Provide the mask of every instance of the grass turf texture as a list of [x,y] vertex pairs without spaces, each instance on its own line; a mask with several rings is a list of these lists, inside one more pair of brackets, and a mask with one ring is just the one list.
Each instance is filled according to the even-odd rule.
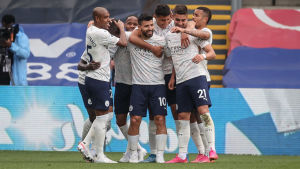
[[[215,163],[203,164],[194,164],[190,163],[186,164],[169,164],[143,163],[133,164],[127,163],[109,164],[105,164],[87,163],[83,161],[81,156],[79,152],[51,152],[29,151],[0,151],[0,169],[86,169],[100,168],[107,169],[165,169],[163,168],[178,169],[186,168],[193,169],[207,169],[205,168],[214,169],[250,169],[254,168],[271,169],[295,169],[300,167],[300,156],[262,156],[240,155],[219,155],[219,159]],[[105,153],[108,157],[116,161],[120,159],[123,153]],[[176,156],[174,154],[165,154],[165,160],[169,160]],[[190,160],[194,160],[197,154],[190,154]]]

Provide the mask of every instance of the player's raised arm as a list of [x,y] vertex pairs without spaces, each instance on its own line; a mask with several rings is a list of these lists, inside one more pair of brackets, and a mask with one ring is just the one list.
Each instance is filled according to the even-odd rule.
[[160,57],[161,57],[163,51],[163,47],[159,46],[154,46],[144,41],[141,37],[141,31],[139,29],[135,29],[131,34],[129,38],[129,42],[130,42],[135,45],[142,48],[150,50],[155,56]]
[[118,20],[117,22],[115,21],[112,22],[116,22],[116,24],[120,30],[120,38],[118,42],[117,41],[117,45],[121,46],[125,46],[123,47],[127,46],[127,41],[125,33],[124,24],[122,21]]
[[195,29],[193,28],[185,28],[175,27],[170,31],[178,33],[184,33],[200,38],[204,40],[206,40],[210,38],[210,33],[208,31]]
[[184,29],[183,32],[193,36],[198,37],[202,39],[206,40],[210,38],[210,33],[208,31],[193,29]]

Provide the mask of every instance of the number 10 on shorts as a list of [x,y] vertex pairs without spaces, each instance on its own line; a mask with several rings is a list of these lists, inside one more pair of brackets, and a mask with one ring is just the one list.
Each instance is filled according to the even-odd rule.
[[166,98],[164,97],[159,97],[158,100],[159,98],[160,106],[166,106],[167,102],[166,104]]

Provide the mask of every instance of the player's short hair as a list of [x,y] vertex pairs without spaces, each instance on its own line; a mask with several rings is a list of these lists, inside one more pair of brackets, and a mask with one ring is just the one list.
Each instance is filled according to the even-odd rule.
[[130,15],[126,17],[125,21],[130,17],[132,17],[139,18],[135,15]]
[[170,15],[171,13],[169,6],[165,4],[160,4],[159,6],[158,4],[155,10],[155,14],[157,17],[161,16],[165,17]]
[[115,19],[113,19],[111,23],[110,21],[110,25],[108,29],[108,30],[110,33],[111,34],[117,37],[121,36],[120,35],[120,30],[118,26],[117,26],[113,20]]
[[143,21],[148,21],[153,20],[153,17],[151,15],[147,14],[143,13],[145,14],[141,14],[138,19],[138,24],[141,25]]
[[207,23],[208,24],[211,19],[212,15],[212,13],[210,9],[206,7],[199,7],[196,9],[201,10],[205,13],[208,18]]
[[8,24],[15,23],[15,17],[14,16],[10,14],[7,14],[3,16],[2,19],[2,23]]
[[176,5],[173,11],[175,15],[176,14],[184,15],[188,14],[188,10],[186,5]]

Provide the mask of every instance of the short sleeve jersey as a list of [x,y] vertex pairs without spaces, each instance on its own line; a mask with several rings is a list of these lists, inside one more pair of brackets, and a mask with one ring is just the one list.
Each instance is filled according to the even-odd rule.
[[[209,72],[207,68],[207,64],[208,62],[207,60],[203,60],[201,63],[202,65],[203,63],[203,65],[206,69],[206,77],[208,82],[212,81],[211,80]],[[201,30],[206,31],[210,33],[210,38],[207,40],[205,41],[208,41],[209,44],[212,45],[212,41],[213,37],[212,31],[208,28],[204,28]],[[200,54],[205,53],[206,53],[203,49],[202,51],[201,49]]]
[[197,55],[199,53],[199,49],[198,46],[202,48],[206,46],[208,41],[204,41],[198,38],[189,35],[190,42],[191,42],[189,46],[186,48],[181,48],[181,34],[179,33],[173,33],[169,32],[166,37],[167,47],[171,54],[176,74],[176,83],[178,84],[186,81],[195,77],[201,76],[202,75],[206,75],[206,71],[204,66],[202,65],[204,64],[197,64],[193,62],[192,61],[193,57]]
[[[152,85],[165,84],[164,77],[163,69],[162,67],[163,61],[163,57],[159,58],[154,55],[151,51],[141,48],[138,47],[132,44],[129,44],[130,54],[131,58],[132,72],[132,84],[148,85]],[[145,41],[150,44],[156,46],[165,46],[165,41],[164,37],[159,36],[155,34],[153,34],[153,35],[150,39],[146,40]]]
[[168,32],[169,32],[172,27],[174,27],[174,21],[172,20],[170,24],[164,29],[160,28],[157,24],[157,22],[155,18],[153,18],[154,32],[156,35],[165,37]]
[[87,29],[86,38],[86,52],[88,56],[90,63],[92,60],[96,62],[100,62],[100,68],[93,70],[88,71],[87,76],[94,79],[109,82],[110,80],[110,54],[108,48],[109,45],[116,45],[119,40],[120,39],[110,34],[107,30],[98,28],[99,27],[92,26]]
[[[164,29],[163,29],[158,26],[156,21],[154,17],[153,19],[154,29],[154,33],[159,36],[165,37],[168,32],[169,32],[172,27],[174,27],[174,21],[172,20],[170,24]],[[172,62],[171,58],[167,57],[165,57],[163,61],[163,70],[165,75],[167,74],[171,74],[172,72],[173,65]]]
[[[132,83],[132,73],[131,62],[130,53],[128,47],[119,47],[116,52],[114,56],[115,70],[115,82],[119,83],[123,83],[129,85],[133,84]],[[128,40],[129,36],[130,36],[131,32],[125,32],[127,40]]]

